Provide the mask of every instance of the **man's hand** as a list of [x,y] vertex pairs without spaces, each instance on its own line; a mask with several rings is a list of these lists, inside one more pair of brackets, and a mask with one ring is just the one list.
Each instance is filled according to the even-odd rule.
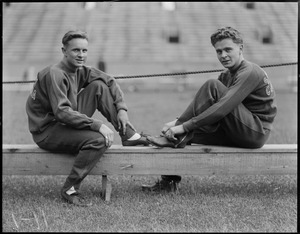
[[168,139],[172,141],[176,141],[178,139],[174,136],[176,135],[179,135],[185,133],[185,131],[183,127],[183,125],[178,125],[173,127],[172,127],[167,130],[164,134]]
[[102,124],[99,130],[99,132],[103,135],[105,139],[105,143],[107,147],[110,147],[112,145],[114,138],[114,132],[108,127],[104,124]]
[[166,123],[162,129],[162,133],[164,134],[172,127],[174,127],[177,120],[176,118],[175,120],[174,120],[170,122]]
[[122,130],[122,134],[125,135],[126,131],[126,125],[128,125],[135,131],[136,131],[134,127],[129,121],[128,114],[127,116],[127,111],[126,111],[122,109],[121,108],[118,112],[117,118],[118,120],[118,125],[119,131]]

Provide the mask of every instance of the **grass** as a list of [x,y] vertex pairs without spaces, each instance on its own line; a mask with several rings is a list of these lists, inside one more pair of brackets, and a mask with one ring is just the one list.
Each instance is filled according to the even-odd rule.
[[[114,188],[111,203],[106,203],[99,197],[100,191],[100,178],[96,176],[88,176],[82,188],[86,193],[89,199],[97,204],[89,208],[76,207],[63,203],[57,193],[65,178],[60,176],[30,176],[21,178],[16,176],[5,176],[3,180],[3,231],[21,231],[78,232],[199,232],[296,232],[297,214],[297,193],[296,178],[292,176],[239,176],[217,177],[184,177],[177,194],[167,193],[146,193],[141,191],[140,184],[154,180],[154,177],[134,176],[110,176]],[[13,220],[12,214],[14,215],[16,224]]]
[[[82,186],[82,190],[85,194],[95,205],[89,208],[76,207],[63,203],[58,192],[65,180],[65,176],[2,176],[2,231],[7,232],[155,232],[297,232],[297,176],[278,175],[258,176],[189,176],[183,177],[178,193],[146,193],[141,190],[141,184],[155,181],[157,176],[148,176],[109,176],[113,186],[111,202],[107,204],[100,198],[101,186],[101,178],[97,176],[87,176]],[[142,90],[133,93],[124,88],[127,102],[130,109],[129,116],[138,131],[144,131],[153,135],[159,134],[162,125],[180,114],[197,91],[193,89],[182,92],[162,91],[149,92]],[[12,144],[33,143],[27,128],[27,119],[25,111],[25,101],[29,91],[3,91],[3,143]],[[272,133],[268,143],[297,143],[297,94],[284,91],[277,92],[278,112]],[[115,144],[120,144],[120,138],[115,133]],[[102,117],[96,113],[95,117]]]

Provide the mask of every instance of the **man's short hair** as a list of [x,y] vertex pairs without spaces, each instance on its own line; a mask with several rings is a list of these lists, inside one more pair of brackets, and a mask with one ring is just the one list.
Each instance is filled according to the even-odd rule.
[[237,44],[243,44],[243,39],[241,33],[237,30],[231,27],[225,27],[218,29],[216,32],[211,35],[211,43],[214,47],[217,42],[222,40],[225,39],[232,39],[233,42]]
[[62,43],[65,47],[67,45],[69,41],[75,38],[79,38],[86,39],[88,42],[88,37],[86,32],[81,31],[77,30],[70,30],[72,31],[68,31],[63,37],[62,39]]

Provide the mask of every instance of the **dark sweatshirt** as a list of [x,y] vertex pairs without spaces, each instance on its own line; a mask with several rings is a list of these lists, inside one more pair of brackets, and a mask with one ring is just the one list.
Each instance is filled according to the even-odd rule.
[[[277,112],[277,108],[274,100],[275,96],[275,93],[271,83],[265,71],[257,65],[248,61],[243,60],[238,68],[234,71],[226,70],[220,74],[218,80],[220,80],[228,89],[227,93],[222,97],[218,101],[203,112],[183,124],[184,129],[188,132],[203,126],[212,124],[218,122],[228,114],[241,103],[256,117],[258,117],[264,128],[271,129],[275,117]],[[250,126],[255,130],[255,126]]]
[[59,64],[49,66],[39,72],[31,93],[27,100],[26,106],[26,110],[28,117],[30,131],[35,137],[36,141],[42,140],[45,136],[42,134],[48,126],[57,122],[64,124],[77,129],[89,129],[95,131],[99,131],[102,121],[98,119],[91,118],[77,111],[77,96],[80,90],[93,81],[98,79],[103,81],[109,88],[113,97],[117,110],[123,109],[127,110],[122,91],[114,78],[99,70],[88,66],[84,66],[72,73],[61,61]]

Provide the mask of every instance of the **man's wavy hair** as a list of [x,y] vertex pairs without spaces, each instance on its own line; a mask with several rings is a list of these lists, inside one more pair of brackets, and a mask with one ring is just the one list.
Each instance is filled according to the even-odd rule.
[[68,42],[73,39],[75,38],[79,38],[86,39],[88,42],[88,37],[86,32],[81,31],[77,30],[71,30],[73,31],[69,31],[63,36],[62,40],[62,44],[65,46],[67,46]]
[[232,39],[233,42],[237,44],[243,44],[243,39],[241,33],[237,30],[231,27],[225,27],[218,29],[216,32],[211,35],[211,43],[214,47],[217,42],[222,40],[225,39]]

